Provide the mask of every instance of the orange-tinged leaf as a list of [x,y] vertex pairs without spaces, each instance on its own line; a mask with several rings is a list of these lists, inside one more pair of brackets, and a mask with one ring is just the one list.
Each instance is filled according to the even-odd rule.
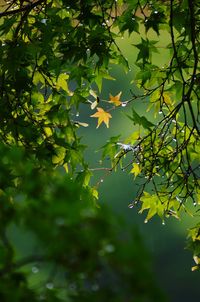
[[111,114],[103,110],[105,109],[98,107],[97,108],[97,112],[94,114],[90,116],[93,117],[98,118],[98,121],[97,128],[100,126],[102,122],[104,122],[108,129],[109,125],[109,119],[112,118]]
[[108,98],[110,98],[109,103],[113,103],[115,106],[119,106],[123,103],[120,101],[120,99],[122,92],[119,92],[116,96],[112,96],[110,93],[110,97]]

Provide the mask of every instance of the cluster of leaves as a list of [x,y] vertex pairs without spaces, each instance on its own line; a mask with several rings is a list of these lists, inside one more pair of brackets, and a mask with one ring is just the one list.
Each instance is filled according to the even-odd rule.
[[110,47],[114,43],[114,33],[111,33],[109,23],[114,18],[113,11],[116,5],[111,1],[104,2],[88,1],[40,1],[28,3],[19,1],[12,1],[4,5],[0,14],[1,71],[0,75],[1,97],[0,113],[1,117],[0,133],[2,141],[9,145],[14,144],[23,145],[41,159],[51,157],[54,164],[66,164],[71,173],[79,163],[84,167],[82,155],[83,148],[76,134],[77,127],[86,125],[78,120],[75,113],[81,103],[88,103],[89,91],[93,82],[100,88],[102,82],[102,78],[108,76],[108,63],[111,59],[119,61],[122,56],[116,53],[116,46]]
[[[157,213],[162,219],[171,215],[178,218],[180,210],[188,211],[192,200],[193,206],[199,205],[200,175],[200,159],[199,155],[200,147],[199,139],[200,129],[199,75],[200,68],[199,63],[199,23],[200,23],[198,6],[195,1],[171,1],[162,2],[158,1],[145,2],[141,1],[129,3],[129,9],[123,12],[118,21],[122,33],[126,30],[130,32],[140,30],[141,42],[135,46],[138,50],[136,64],[139,68],[136,79],[142,91],[141,95],[132,95],[132,100],[137,101],[144,97],[148,98],[149,105],[147,111],[154,111],[155,121],[150,121],[144,116],[140,116],[133,107],[130,118],[133,123],[139,126],[139,131],[125,140],[124,143],[119,143],[119,138],[113,139],[105,145],[103,156],[110,155],[112,163],[111,172],[119,163],[123,170],[132,166],[131,173],[138,177],[140,186],[134,201],[129,207],[139,203],[143,204],[141,210],[149,210],[145,222]],[[159,54],[160,44],[159,35],[165,32],[170,34],[164,49],[168,50],[166,62],[160,66],[155,59],[155,54]],[[150,40],[148,33],[150,29],[157,34],[158,40]],[[124,159],[127,153],[131,153],[131,159],[128,163]],[[139,22],[141,27],[132,25]],[[115,147],[120,145],[120,151]]]
[[[194,1],[178,1],[172,0],[163,2],[157,1],[147,1],[127,2],[128,8],[122,12],[117,21],[121,34],[128,30],[129,34],[133,32],[139,33],[141,37],[141,43],[134,45],[138,51],[136,64],[139,68],[136,79],[142,91],[141,95],[132,95],[131,101],[141,101],[141,98],[148,98],[149,104],[147,111],[154,111],[154,121],[150,121],[144,116],[139,115],[132,107],[132,115],[128,116],[133,123],[139,126],[139,130],[120,144],[118,136],[110,139],[103,148],[103,159],[109,155],[111,162],[111,168],[105,170],[114,171],[118,165],[124,170],[131,168],[130,173],[139,178],[139,188],[134,200],[129,206],[132,207],[137,204],[141,203],[140,213],[147,210],[146,222],[155,215],[160,216],[164,224],[164,218],[171,216],[179,219],[181,210],[191,215],[191,201],[195,208],[200,204],[200,145],[199,141],[200,127],[199,71],[200,73],[199,42],[200,24],[198,3]],[[168,52],[167,59],[164,64],[160,65],[156,62],[155,58],[159,51],[160,47],[159,35],[164,32],[169,34],[165,48]],[[153,31],[158,35],[158,40],[152,40],[148,34],[149,30]],[[200,253],[191,244],[196,260]],[[199,245],[198,237],[190,236],[197,246]],[[127,163],[126,154],[131,153],[131,160]],[[199,232],[198,225],[195,229]]]
[[[141,95],[132,95],[130,100],[121,102],[121,92],[115,96],[110,95],[109,105],[120,108],[142,98],[148,98],[150,104],[149,110],[155,109],[155,121],[150,121],[144,116],[140,116],[133,107],[130,118],[140,129],[121,144],[118,137],[113,138],[104,146],[103,157],[110,155],[112,165],[109,171],[113,171],[119,164],[126,170],[131,166],[131,173],[140,179],[140,186],[132,206],[136,203],[142,203],[141,211],[148,210],[146,221],[156,214],[163,218],[172,215],[177,218],[181,209],[187,210],[187,202],[192,201],[194,205],[199,204],[200,181],[199,156],[200,147],[199,138],[199,115],[200,111],[199,98],[199,39],[200,23],[198,1],[190,0],[149,1],[143,0],[121,0],[117,1],[89,0],[82,1],[46,0],[24,1],[12,0],[1,2],[0,22],[0,135],[2,143],[11,147],[20,146],[29,153],[37,171],[38,163],[42,170],[48,162],[50,168],[61,166],[72,177],[76,177],[77,170],[81,171],[75,181],[87,188],[91,174],[83,158],[83,147],[76,131],[79,126],[88,126],[75,115],[81,103],[96,111],[92,116],[98,119],[97,128],[104,122],[108,128],[112,110],[104,109],[97,96],[92,104],[89,99],[94,85],[100,92],[103,78],[111,78],[109,74],[109,64],[114,63],[129,67],[115,40],[118,35],[139,33],[141,37],[140,43],[133,46],[138,53],[136,64],[139,69],[136,79],[141,89]],[[159,66],[154,58],[159,52],[159,41],[151,39],[148,35],[151,30],[159,36],[163,30],[169,34],[170,40],[166,48],[170,53],[169,59],[164,66]],[[127,152],[132,155],[130,163],[123,164]],[[97,198],[97,190],[90,188],[90,194]],[[12,181],[12,173],[7,176],[6,182]],[[2,183],[2,195],[6,191]],[[32,189],[31,194],[36,194]],[[22,169],[21,173],[27,173]]]
[[192,271],[199,270],[200,268],[200,234],[200,227],[199,222],[196,226],[190,229],[188,234],[188,238],[187,245],[188,243],[188,248],[192,250],[194,255],[193,258],[195,262],[195,266],[192,267]]
[[[76,115],[80,104],[84,104],[90,108],[91,104],[87,97],[91,95],[91,84],[101,88],[103,78],[109,77],[108,64],[111,59],[117,63],[125,62],[114,40],[116,34],[110,30],[118,14],[116,1],[78,1],[46,0],[24,1],[13,0],[0,2],[0,135],[1,139],[0,152],[0,196],[1,200],[0,213],[1,220],[0,224],[0,301],[7,301],[95,301],[162,301],[162,295],[155,285],[150,271],[148,256],[136,229],[129,237],[120,225],[118,218],[114,219],[105,206],[98,210],[96,203],[98,192],[89,186],[91,173],[83,159],[83,147],[76,131],[79,126],[86,126]],[[98,116],[98,125],[102,122],[109,126],[109,113]],[[110,97],[110,102],[117,106],[120,102],[120,95]],[[103,112],[103,108],[98,107],[98,112]],[[96,108],[96,102],[91,108]]]

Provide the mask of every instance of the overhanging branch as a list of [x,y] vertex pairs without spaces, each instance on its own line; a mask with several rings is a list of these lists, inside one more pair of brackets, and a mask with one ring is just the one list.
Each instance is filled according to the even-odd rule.
[[40,0],[36,1],[32,3],[30,3],[20,8],[12,10],[5,11],[0,13],[0,18],[6,16],[11,16],[15,15],[19,13],[21,13],[28,10],[28,11],[32,10],[32,9],[46,1],[47,0]]

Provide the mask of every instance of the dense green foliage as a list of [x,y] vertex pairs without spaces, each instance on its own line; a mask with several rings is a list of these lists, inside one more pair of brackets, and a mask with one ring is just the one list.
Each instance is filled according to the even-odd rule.
[[[110,218],[95,209],[98,196],[97,188],[90,187],[90,179],[92,173],[84,159],[83,152],[85,148],[77,134],[77,128],[88,126],[76,113],[83,104],[88,111],[88,116],[98,117],[98,127],[103,122],[108,126],[114,108],[131,107],[131,114],[127,117],[139,128],[131,136],[122,140],[117,136],[105,143],[102,158],[109,156],[112,166],[100,166],[99,169],[111,172],[119,167],[134,174],[140,185],[135,201],[130,205],[141,204],[141,211],[148,210],[146,221],[158,214],[162,220],[170,216],[179,217],[181,209],[188,212],[192,203],[195,207],[200,203],[199,126],[199,80],[200,76],[199,55],[199,34],[200,28],[199,1],[192,0],[148,1],[79,0],[75,1],[54,0],[16,1],[1,1],[0,24],[0,98],[1,176],[0,180],[1,198],[1,244],[5,251],[1,254],[2,295],[9,277],[12,281],[10,286],[19,288],[19,302],[23,291],[27,296],[34,295],[37,302],[40,290],[33,291],[28,286],[30,276],[21,271],[21,266],[27,263],[17,259],[17,252],[7,236],[11,227],[31,232],[41,243],[41,249],[38,261],[50,262],[51,268],[65,273],[69,268],[75,275],[77,270],[76,283],[80,281],[80,289],[67,289],[69,299],[88,301],[97,299],[104,300],[108,294],[110,301],[121,301],[127,298],[131,301],[146,301],[146,292],[150,300],[154,293],[147,289],[151,286],[148,282],[144,284],[144,297],[139,289],[143,286],[132,281],[136,277],[134,270],[129,271],[129,260],[132,261],[132,242],[128,247],[126,256],[120,250],[120,243],[114,233],[104,238],[105,233],[102,228],[102,224],[108,224],[108,229],[113,232],[109,222]],[[103,103],[95,93],[100,94],[102,87],[102,78],[111,79],[109,72],[110,64],[120,64],[128,71],[129,65],[117,43],[117,37],[127,34],[136,34],[140,35],[140,42],[133,46],[133,51],[137,52],[136,66],[138,71],[135,79],[140,89],[140,95],[130,91],[130,99],[122,102],[120,92],[116,97],[111,95],[109,101]],[[112,291],[112,284],[105,284],[106,290],[99,293],[89,291],[86,297],[84,292],[87,287],[92,288],[91,280],[96,271],[105,269],[109,275],[109,282],[126,283],[127,287],[116,286],[120,293]],[[145,115],[139,116],[133,105],[143,99],[149,104],[148,110],[154,114],[154,119],[149,120]],[[191,244],[197,257],[199,253],[199,226],[190,232]],[[53,295],[44,299],[55,301],[61,296],[49,281],[45,295]],[[163,47],[166,52],[166,60],[159,65],[156,59]],[[165,46],[161,45],[159,37],[164,33],[168,33]],[[124,256],[124,268],[120,267],[118,272],[116,262],[121,261]],[[109,237],[113,238],[114,245],[118,246],[114,255]],[[137,282],[141,282],[138,273],[142,268],[142,262],[137,270]],[[102,258],[94,258],[93,251],[97,255],[102,252]],[[93,200],[92,204],[87,208],[87,200]],[[68,285],[74,282],[66,277]],[[150,36],[153,31],[156,35],[156,39]],[[128,152],[131,158],[129,162],[126,157]],[[133,288],[126,280],[134,283]],[[82,285],[86,279],[89,285]]]

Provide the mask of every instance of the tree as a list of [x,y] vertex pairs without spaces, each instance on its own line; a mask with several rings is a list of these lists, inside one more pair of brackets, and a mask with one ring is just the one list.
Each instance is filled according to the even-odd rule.
[[[132,105],[132,114],[127,117],[138,126],[138,131],[121,143],[118,136],[105,143],[102,157],[110,156],[111,167],[100,166],[100,169],[111,172],[120,167],[134,174],[141,185],[134,203],[130,205],[141,204],[141,211],[148,210],[146,222],[157,214],[163,220],[169,216],[179,217],[181,210],[189,211],[191,200],[195,208],[200,203],[199,158],[200,145],[199,140],[199,29],[200,23],[198,1],[181,0],[159,1],[102,1],[91,1],[34,0],[36,1],[2,1],[0,16],[0,39],[1,43],[0,56],[1,101],[0,106],[0,129],[2,157],[2,169],[1,192],[5,205],[2,209],[2,245],[7,246],[6,265],[2,272],[12,268],[12,249],[5,236],[6,221],[17,220],[17,209],[22,203],[25,211],[34,211],[34,200],[46,188],[45,202],[47,202],[52,189],[48,185],[48,174],[52,183],[65,173],[77,183],[80,198],[97,200],[98,196],[97,188],[90,186],[91,170],[84,159],[83,152],[84,148],[77,134],[77,128],[89,126],[84,122],[80,121],[76,113],[81,105],[93,110],[92,118],[98,118],[98,127],[104,122],[109,128],[109,121],[112,116],[113,109],[117,107],[121,110],[125,107]],[[121,102],[121,92],[114,97],[111,90],[109,100],[105,103],[111,107],[106,109],[98,95],[101,91],[103,78],[110,79],[109,64],[122,64],[127,71],[129,66],[115,39],[126,34],[139,33],[141,41],[133,47],[138,54],[135,63],[138,69],[136,77],[141,93],[137,94],[131,91],[129,100]],[[159,44],[159,37],[163,32],[168,33],[166,47],[168,54],[166,62],[159,67],[154,57],[163,46]],[[155,116],[154,120],[150,120],[145,116],[140,116],[134,108],[134,104],[144,98],[149,104],[149,110],[154,110]],[[200,252],[199,237],[199,224],[190,233],[191,246],[195,255],[198,269]],[[150,37],[153,30],[157,35],[156,41]],[[30,207],[23,204],[27,198],[30,198]],[[128,163],[124,156],[131,153],[131,159]],[[17,274],[17,279],[25,287],[23,280]],[[27,181],[23,187],[23,180],[27,176]],[[36,186],[31,180],[36,177]],[[17,162],[22,160],[24,167]],[[9,155],[3,157],[4,152]]]

